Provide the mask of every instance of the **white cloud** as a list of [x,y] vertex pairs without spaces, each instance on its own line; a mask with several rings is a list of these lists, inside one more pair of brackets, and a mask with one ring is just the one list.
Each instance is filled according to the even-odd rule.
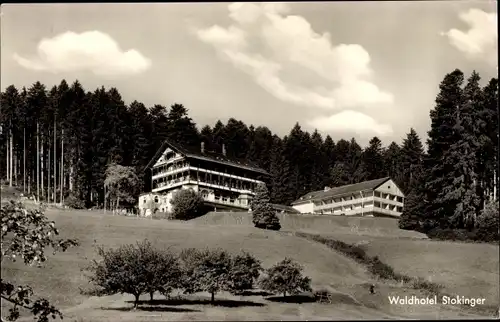
[[99,31],[87,31],[80,34],[68,31],[49,39],[45,38],[40,41],[37,48],[37,55],[30,59],[14,54],[14,58],[18,64],[27,69],[39,71],[49,71],[54,73],[63,72],[74,72],[89,71],[97,75],[104,76],[114,76],[138,74],[148,69],[151,65],[151,61],[135,49],[124,51],[120,48],[116,41],[108,35]]
[[384,136],[392,134],[393,130],[391,126],[386,124],[381,124],[379,123],[371,117],[363,113],[351,110],[346,110],[339,113],[326,117],[319,117],[310,121],[309,125],[322,131],[331,132],[355,132],[361,134]]
[[[392,94],[382,91],[370,80],[373,73],[370,67],[370,54],[359,44],[333,44],[329,33],[318,34],[304,17],[293,15],[288,15],[289,9],[288,5],[281,3],[233,3],[228,6],[229,16],[233,22],[227,28],[216,25],[205,29],[197,29],[196,34],[201,41],[213,45],[218,54],[238,68],[253,77],[254,81],[278,99],[300,105],[328,109],[338,109],[360,107],[371,105],[391,104],[393,100]],[[303,80],[296,83],[293,78]]]
[[466,54],[467,58],[478,60],[484,60],[494,65],[497,64],[498,43],[497,24],[497,13],[488,13],[478,9],[471,9],[468,11],[460,14],[458,17],[470,27],[466,32],[456,29],[451,29],[441,35],[447,36],[450,43],[460,51]]

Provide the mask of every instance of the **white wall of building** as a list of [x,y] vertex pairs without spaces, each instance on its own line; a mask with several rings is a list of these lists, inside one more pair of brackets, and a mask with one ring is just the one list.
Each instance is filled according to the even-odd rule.
[[314,203],[312,202],[302,204],[294,205],[292,207],[297,210],[301,213],[313,213],[314,211]]

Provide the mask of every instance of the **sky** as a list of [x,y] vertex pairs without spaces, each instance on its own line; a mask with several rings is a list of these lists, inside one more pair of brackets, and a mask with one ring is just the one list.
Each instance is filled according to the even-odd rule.
[[219,119],[225,122],[231,117],[256,126],[266,126],[279,135],[286,135],[297,121],[308,132],[316,129],[324,135],[330,134],[334,140],[356,138],[363,147],[375,135],[386,145],[393,141],[400,143],[412,127],[425,141],[430,125],[429,111],[433,108],[440,83],[446,74],[459,67],[467,76],[475,69],[481,76],[484,84],[498,73],[497,10],[495,1],[456,1],[237,3],[63,4],[5,4],[1,6],[1,90],[13,84],[19,88],[39,81],[50,87],[65,79],[69,84],[78,79],[86,90],[92,91],[101,86],[117,88],[127,104],[137,100],[147,105],[181,103],[189,110],[189,114],[199,126],[212,125]]

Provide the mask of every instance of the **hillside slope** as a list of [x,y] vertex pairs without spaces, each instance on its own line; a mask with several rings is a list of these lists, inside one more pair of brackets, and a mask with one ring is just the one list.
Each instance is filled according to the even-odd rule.
[[[289,214],[278,214],[283,230],[292,231],[311,231],[317,233],[337,233],[356,234],[370,236],[388,236],[402,238],[410,238],[427,239],[427,235],[412,231],[402,230],[398,228],[398,220],[389,218],[360,217],[311,215]],[[233,225],[252,226],[252,218],[250,213],[246,212],[211,212],[203,216],[190,221],[199,225]]]
[[[439,305],[416,307],[388,304],[388,295],[408,295],[425,296],[421,292],[396,285],[385,284],[373,279],[364,267],[323,245],[296,237],[286,232],[266,231],[246,226],[215,226],[192,223],[123,217],[89,211],[69,211],[47,210],[47,215],[60,228],[62,237],[78,238],[82,246],[50,257],[44,268],[27,267],[18,263],[5,263],[2,267],[2,277],[22,283],[33,284],[36,293],[45,296],[63,309],[70,321],[112,321],[116,320],[131,321],[148,319],[153,321],[176,320],[241,320],[250,317],[259,320],[294,320],[394,318],[445,318],[469,316],[457,308]],[[146,238],[159,247],[170,247],[175,250],[188,247],[221,247],[232,252],[244,250],[252,253],[263,262],[265,268],[288,256],[303,264],[305,274],[312,278],[314,288],[326,288],[334,293],[334,304],[305,303],[299,304],[270,302],[259,296],[237,297],[224,293],[218,294],[216,298],[230,300],[232,307],[213,307],[200,304],[196,301],[183,304],[174,304],[148,309],[152,312],[128,312],[131,296],[117,295],[98,299],[84,296],[79,293],[79,288],[89,286],[82,270],[95,256],[94,244],[112,247],[142,240]],[[369,294],[367,284],[376,284],[377,294]],[[197,296],[207,297],[201,293]]]

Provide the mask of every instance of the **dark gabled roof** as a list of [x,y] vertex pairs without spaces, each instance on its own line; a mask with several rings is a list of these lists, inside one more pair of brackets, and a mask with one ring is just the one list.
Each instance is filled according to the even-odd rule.
[[326,191],[323,190],[311,192],[301,197],[297,200],[291,203],[292,205],[308,201],[312,201],[321,199],[326,198],[338,196],[360,191],[370,190],[374,190],[385,182],[391,179],[388,177],[383,177],[385,178],[376,179],[353,184],[341,186],[332,188]]
[[178,144],[166,139],[160,148],[159,148],[154,156],[147,165],[146,168],[147,169],[151,168],[161,156],[168,146],[169,147],[176,152],[183,155],[187,158],[202,160],[231,166],[252,171],[269,176],[269,173],[252,163],[245,160],[241,160],[236,158],[225,156],[223,154],[205,150],[202,154],[200,146],[195,147],[191,146],[182,146]]
[[289,213],[300,213],[299,211],[294,208],[293,207],[279,204],[272,204],[271,202],[270,206],[275,210],[280,211],[285,211]]

